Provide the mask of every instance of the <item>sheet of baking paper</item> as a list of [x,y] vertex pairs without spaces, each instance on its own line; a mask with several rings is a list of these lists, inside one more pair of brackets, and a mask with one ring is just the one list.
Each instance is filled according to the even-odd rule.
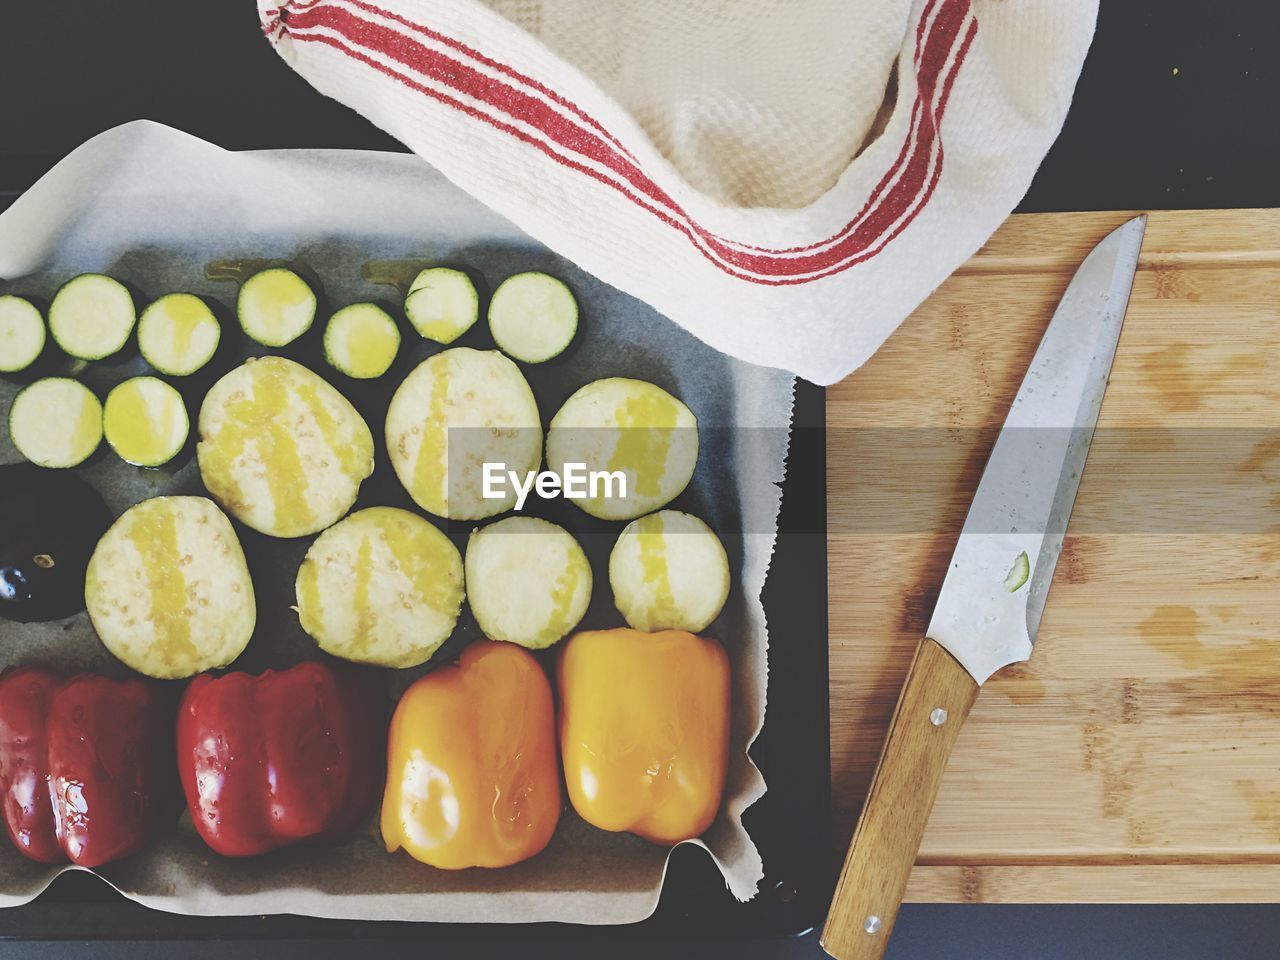
[[[734,712],[730,773],[723,813],[703,839],[736,897],[751,897],[763,872],[760,858],[739,817],[766,789],[747,753],[765,709],[767,629],[760,596],[774,541],[794,387],[791,376],[731,360],[702,344],[645,305],[601,283],[536,243],[412,156],[348,151],[279,151],[231,153],[171,129],[142,121],[109,131],[75,151],[0,217],[0,290],[49,299],[62,281],[83,270],[109,273],[133,285],[143,300],[176,290],[191,290],[233,306],[237,285],[205,276],[209,262],[237,258],[283,258],[301,261],[321,278],[330,307],[368,298],[398,301],[399,293],[362,277],[371,261],[410,259],[469,266],[490,286],[519,270],[542,269],[565,278],[582,304],[583,342],[565,359],[529,371],[545,423],[574,388],[599,377],[628,376],[651,380],[679,395],[700,418],[703,443],[693,484],[675,504],[703,516],[722,536],[730,553],[735,585],[726,611],[708,632],[723,640],[732,660]],[[199,914],[287,913],[342,918],[456,921],[622,923],[647,917],[657,901],[669,852],[633,837],[596,831],[567,810],[550,848],[528,862],[503,870],[438,871],[382,849],[374,820],[346,843],[287,850],[239,862],[212,855],[183,816],[142,853],[101,870],[101,875],[135,901],[163,910]],[[237,668],[284,667],[317,653],[292,612],[294,574],[310,540],[273,541],[238,526],[255,580],[259,606],[258,630]],[[0,663],[44,662],[66,670],[91,669],[122,677],[128,672],[101,648],[84,613],[65,621],[30,625],[0,622]],[[80,471],[118,513],[143,498],[166,493],[203,493],[192,459],[173,470],[140,471],[102,452]],[[582,515],[572,528],[592,557],[597,579],[588,625],[616,625],[604,563],[620,525],[597,524]],[[0,841],[0,904],[20,904],[40,893],[58,870],[29,862]],[[384,459],[363,489],[358,505],[409,504]],[[145,367],[136,359],[93,365],[82,376],[99,391]],[[379,436],[390,386],[359,396],[344,386]],[[397,378],[435,347],[414,337],[388,379]],[[441,655],[446,657],[479,632],[465,619]],[[5,421],[16,386],[0,384],[0,421]],[[416,673],[389,674],[388,696],[395,696]],[[19,459],[7,436],[1,437],[0,462]],[[459,343],[482,345],[482,324]]]

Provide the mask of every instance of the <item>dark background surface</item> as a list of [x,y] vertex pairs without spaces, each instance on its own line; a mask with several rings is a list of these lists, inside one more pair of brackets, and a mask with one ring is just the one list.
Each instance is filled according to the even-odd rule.
[[[401,148],[354,113],[320,96],[285,66],[259,37],[254,6],[249,0],[186,5],[150,0],[69,0],[47,5],[0,0],[0,209],[66,152],[93,134],[128,120],[149,117],[231,148],[290,147]],[[1276,53],[1280,32],[1280,5],[1273,1],[1106,0],[1067,125],[1019,209],[1023,211],[1280,206],[1280,70]],[[1280,908],[1269,906],[969,906],[911,905],[905,907],[889,955],[894,960],[921,958],[1146,958],[1272,958],[1280,954]],[[542,955],[820,957],[814,936],[774,943],[630,940],[624,929],[582,940],[555,937],[529,942],[443,938],[433,943],[364,942],[359,935],[338,942],[152,944],[0,943],[3,959],[43,956],[168,957],[178,949],[189,958],[251,956],[319,958],[430,950],[434,956]]]

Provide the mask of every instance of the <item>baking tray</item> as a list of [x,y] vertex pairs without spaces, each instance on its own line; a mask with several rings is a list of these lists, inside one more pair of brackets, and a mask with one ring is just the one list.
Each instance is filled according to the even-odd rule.
[[[704,930],[724,935],[797,933],[813,925],[826,900],[828,846],[825,607],[825,523],[820,511],[824,482],[821,392],[801,388],[790,471],[784,490],[781,539],[764,597],[774,637],[785,637],[780,656],[770,661],[770,716],[754,755],[770,785],[769,802],[755,805],[745,820],[767,863],[762,894],[741,906],[726,892],[719,874],[702,851],[680,850],[673,861],[657,913],[643,926],[662,931]],[[65,877],[33,904],[0,912],[0,937],[195,937],[213,935],[247,937],[317,935],[319,925],[349,928],[352,936],[370,936],[369,924],[284,917],[198,919],[154,913],[122,899],[89,875]],[[814,680],[803,682],[807,672],[789,661],[807,651]],[[379,934],[401,935],[404,924],[374,924]],[[56,922],[41,921],[51,905]],[[816,749],[794,750],[796,742]]]
[[[764,860],[765,874],[758,896],[743,904],[733,899],[706,852],[686,845],[674,851],[657,910],[649,919],[625,927],[628,937],[768,938],[799,935],[813,928],[823,916],[832,890],[827,673],[824,395],[819,387],[797,383],[793,434],[782,503],[779,538],[763,593],[770,624],[768,708],[762,733],[750,751],[769,785],[768,793],[743,815]],[[555,923],[501,926],[329,920],[283,915],[239,917],[192,917],[151,910],[122,897],[92,874],[70,871],[29,904],[0,911],[0,939],[369,939],[458,940],[491,937],[513,942],[528,938],[608,938],[617,927],[581,927]]]

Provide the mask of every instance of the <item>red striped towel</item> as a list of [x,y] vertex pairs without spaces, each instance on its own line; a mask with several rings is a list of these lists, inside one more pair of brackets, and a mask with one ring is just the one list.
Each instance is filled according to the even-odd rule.
[[833,383],[863,363],[920,301],[983,243],[1020,199],[1063,120],[1094,27],[1096,0],[524,0],[258,0],[263,30],[287,62],[321,91],[355,108],[522,229],[603,279],[651,304],[713,346],[749,361],[784,368],[821,384]]

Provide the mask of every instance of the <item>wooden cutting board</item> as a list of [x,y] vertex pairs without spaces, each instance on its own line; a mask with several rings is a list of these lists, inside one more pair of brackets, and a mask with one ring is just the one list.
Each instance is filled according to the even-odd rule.
[[[996,902],[1235,902],[1280,900],[1280,210],[1152,213],[1108,394],[1033,657],[988,681],[952,757],[908,890],[908,900]],[[1129,213],[1017,215],[907,320],[871,362],[828,393],[828,447],[831,733],[836,845],[846,846],[913,649],[923,630],[990,445],[1068,279],[1090,248]]]

